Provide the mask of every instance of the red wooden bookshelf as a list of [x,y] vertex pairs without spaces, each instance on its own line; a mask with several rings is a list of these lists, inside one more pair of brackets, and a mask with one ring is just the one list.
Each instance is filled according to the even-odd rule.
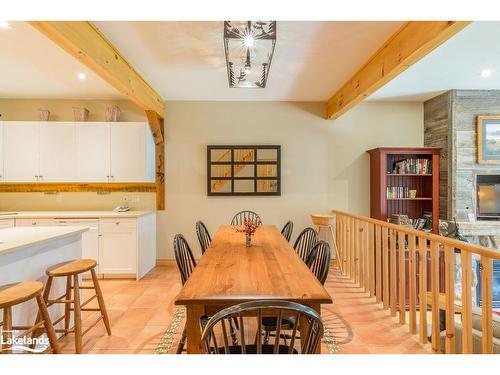
[[[394,214],[405,214],[411,219],[421,218],[425,210],[432,213],[432,232],[438,234],[439,230],[439,170],[440,148],[428,147],[405,148],[399,147],[381,147],[367,151],[370,155],[370,205],[371,217],[385,221]],[[394,163],[406,159],[428,159],[432,170],[427,174],[412,173],[393,173]],[[416,198],[404,197],[396,197],[388,198],[387,191],[387,186],[408,188],[417,191]]]

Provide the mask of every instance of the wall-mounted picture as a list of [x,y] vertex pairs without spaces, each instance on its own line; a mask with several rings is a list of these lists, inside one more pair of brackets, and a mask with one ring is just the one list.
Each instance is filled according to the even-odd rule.
[[478,116],[477,125],[477,135],[478,163],[500,163],[500,115],[490,115],[488,116]]

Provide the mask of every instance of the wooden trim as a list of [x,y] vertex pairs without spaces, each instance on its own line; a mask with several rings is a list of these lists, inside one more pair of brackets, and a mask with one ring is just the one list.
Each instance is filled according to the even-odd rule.
[[156,210],[165,210],[165,146],[164,125],[164,121],[155,111],[146,111],[146,115],[155,141],[155,168],[156,198]]
[[156,266],[175,266],[176,264],[176,263],[175,259],[156,259]]
[[161,97],[141,75],[134,69],[111,43],[91,22],[85,21],[29,21],[31,25],[110,84],[143,109],[155,111],[160,117],[164,119],[164,103]]
[[150,192],[157,192],[157,185],[154,183],[0,183],[0,192],[80,192]]
[[418,61],[444,42],[471,23],[468,21],[409,21],[390,38],[383,45],[368,61],[365,65],[352,76],[327,102],[326,119],[336,119],[412,65]]

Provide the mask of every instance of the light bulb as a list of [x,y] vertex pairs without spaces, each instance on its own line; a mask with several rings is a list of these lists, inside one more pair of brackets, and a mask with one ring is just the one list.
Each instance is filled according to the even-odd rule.
[[83,80],[85,80],[87,77],[85,73],[80,73],[77,75],[78,79]]
[[254,44],[254,37],[252,36],[253,35],[247,34],[244,39],[244,45],[247,47],[252,47]]

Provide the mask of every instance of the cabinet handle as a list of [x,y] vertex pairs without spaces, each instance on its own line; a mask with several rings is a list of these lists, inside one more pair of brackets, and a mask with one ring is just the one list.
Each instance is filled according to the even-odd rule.
[[119,225],[121,223],[119,222],[115,222],[116,225]]
[[32,222],[32,224],[31,222],[32,226],[36,226],[36,222]]

